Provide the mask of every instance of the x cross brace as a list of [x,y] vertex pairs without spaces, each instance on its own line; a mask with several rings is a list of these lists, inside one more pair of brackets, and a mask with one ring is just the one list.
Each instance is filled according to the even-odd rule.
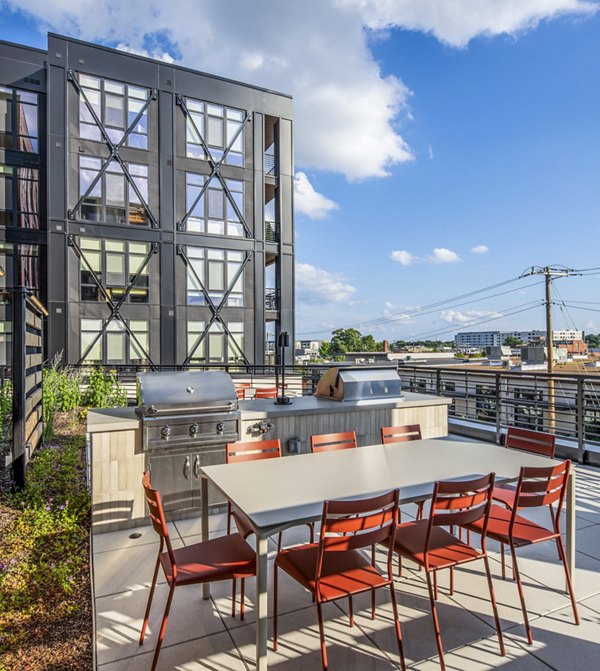
[[205,298],[208,305],[212,312],[212,315],[205,328],[202,334],[197,338],[182,365],[188,365],[199,346],[205,339],[214,323],[219,322],[222,326],[228,338],[228,340],[237,350],[243,359],[245,364],[249,366],[249,361],[235,340],[227,325],[223,320],[220,314],[238,280],[241,276],[246,266],[251,259],[252,254],[247,252],[242,263],[217,306],[213,301],[203,283],[189,259],[183,245],[177,245],[177,252],[182,258],[186,266],[192,273]]
[[133,131],[152,101],[158,99],[158,89],[153,89],[133,121],[125,131],[123,136],[117,144],[113,143],[107,131],[90,102],[84,90],[81,86],[74,71],[69,69],[66,75],[82,99],[99,129],[104,140],[110,152],[108,156],[86,191],[80,198],[74,208],[68,211],[68,219],[74,219],[75,214],[103,176],[112,160],[117,160],[127,180],[133,189],[137,197],[149,216],[153,228],[158,228],[159,224],[142,195],[119,152],[129,136]]
[[68,235],[68,245],[73,248],[75,252],[82,264],[91,275],[95,283],[110,309],[111,313],[109,317],[103,325],[100,331],[88,346],[78,362],[78,365],[84,362],[90,352],[98,341],[106,331],[110,322],[114,320],[121,322],[131,340],[133,340],[140,352],[144,354],[152,368],[156,369],[155,365],[152,361],[149,354],[142,346],[137,337],[123,318],[120,313],[120,309],[125,302],[153,255],[158,252],[158,243],[152,243],[150,250],[133,278],[127,286],[122,296],[115,302],[104,286],[102,284],[86,258],[81,248],[73,235]]
[[206,153],[211,172],[205,181],[201,189],[183,218],[177,225],[177,230],[183,231],[191,214],[205,193],[211,180],[216,176],[220,183],[239,220],[243,227],[247,238],[251,238],[252,236],[244,217],[231,194],[226,181],[220,173],[220,169],[227,155],[233,146],[246,125],[250,120],[250,115],[246,112],[245,116],[242,123],[225,149],[219,161],[215,161],[206,142],[193,117],[189,112],[184,96],[176,95],[176,103],[182,108],[186,120],[190,122],[194,131],[200,140],[201,145]]

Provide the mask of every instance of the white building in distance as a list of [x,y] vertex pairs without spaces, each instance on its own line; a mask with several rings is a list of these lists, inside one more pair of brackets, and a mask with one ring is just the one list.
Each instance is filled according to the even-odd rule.
[[[539,343],[546,338],[546,332],[539,330],[534,330],[530,331],[489,331],[465,332],[457,333],[454,338],[455,349],[459,350],[472,349],[483,349],[487,347],[497,347],[502,346],[507,337],[512,337],[522,341],[525,344]],[[575,340],[583,340],[584,336],[583,331],[573,330],[553,330],[553,342],[558,343],[572,342]]]

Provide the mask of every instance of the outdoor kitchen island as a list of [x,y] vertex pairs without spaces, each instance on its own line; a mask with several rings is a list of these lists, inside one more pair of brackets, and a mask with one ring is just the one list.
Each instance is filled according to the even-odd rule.
[[[403,391],[403,397],[370,400],[340,401],[313,396],[295,397],[289,405],[276,405],[272,399],[253,399],[239,401],[239,440],[280,438],[284,455],[308,451],[311,434],[355,430],[359,446],[380,443],[380,426],[420,424],[423,438],[447,436],[447,411],[452,399]],[[141,484],[142,473],[150,467],[154,485],[158,488],[165,479],[160,472],[161,464],[169,458],[165,454],[156,455],[144,447],[142,420],[135,408],[90,410],[88,414],[89,457],[92,498],[92,517],[94,534],[149,524]],[[172,459],[181,458],[180,479],[186,482],[187,492],[172,495],[172,500],[177,501],[170,512],[173,519],[200,515],[200,486],[193,448],[175,450]],[[221,504],[216,492],[212,492],[210,502],[214,506]],[[224,463],[225,457],[224,448],[222,452],[212,463]],[[166,482],[173,478],[171,467]],[[216,452],[211,449],[212,460]]]

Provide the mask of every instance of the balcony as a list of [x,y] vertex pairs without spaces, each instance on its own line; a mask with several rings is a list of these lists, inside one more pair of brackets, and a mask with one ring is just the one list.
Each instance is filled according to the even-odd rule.
[[275,243],[279,243],[279,224],[274,221],[265,221],[264,236],[266,242]]
[[279,293],[277,289],[267,288],[265,291],[265,309],[268,310],[275,311],[279,310],[279,303],[280,305],[279,297]]
[[274,154],[266,153],[264,156],[264,173],[266,177],[270,177],[275,178],[278,176],[278,162],[276,157]]

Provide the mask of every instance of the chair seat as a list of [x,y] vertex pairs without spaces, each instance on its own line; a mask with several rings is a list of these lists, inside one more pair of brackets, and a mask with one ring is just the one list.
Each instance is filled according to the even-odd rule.
[[[480,551],[463,542],[457,537],[441,527],[433,526],[431,532],[431,538],[427,551],[429,567],[436,569],[441,569],[477,559],[483,555]],[[403,556],[412,560],[421,565],[425,565],[424,557],[426,548],[426,539],[429,520],[418,520],[399,525],[396,532],[395,543],[395,550]]]
[[[324,552],[320,584],[320,596],[322,601],[335,599],[389,584],[389,580],[378,571],[363,554],[357,551]],[[283,550],[277,555],[276,564],[298,582],[311,592],[315,593],[315,581],[319,544],[315,543]]]
[[[256,555],[254,550],[240,535],[235,533],[174,550],[177,572],[175,581],[176,585],[200,583],[252,576],[256,574]],[[172,568],[168,552],[164,552],[159,556],[168,584],[173,583]]]
[[[520,515],[516,515],[512,533],[512,544],[516,547],[520,547],[554,539],[558,536],[552,529],[548,529]],[[510,540],[509,531],[512,512],[501,506],[493,505],[491,509],[486,536],[499,542],[508,544]],[[480,534],[482,530],[482,521],[477,521],[472,524],[466,525],[466,528]]]

